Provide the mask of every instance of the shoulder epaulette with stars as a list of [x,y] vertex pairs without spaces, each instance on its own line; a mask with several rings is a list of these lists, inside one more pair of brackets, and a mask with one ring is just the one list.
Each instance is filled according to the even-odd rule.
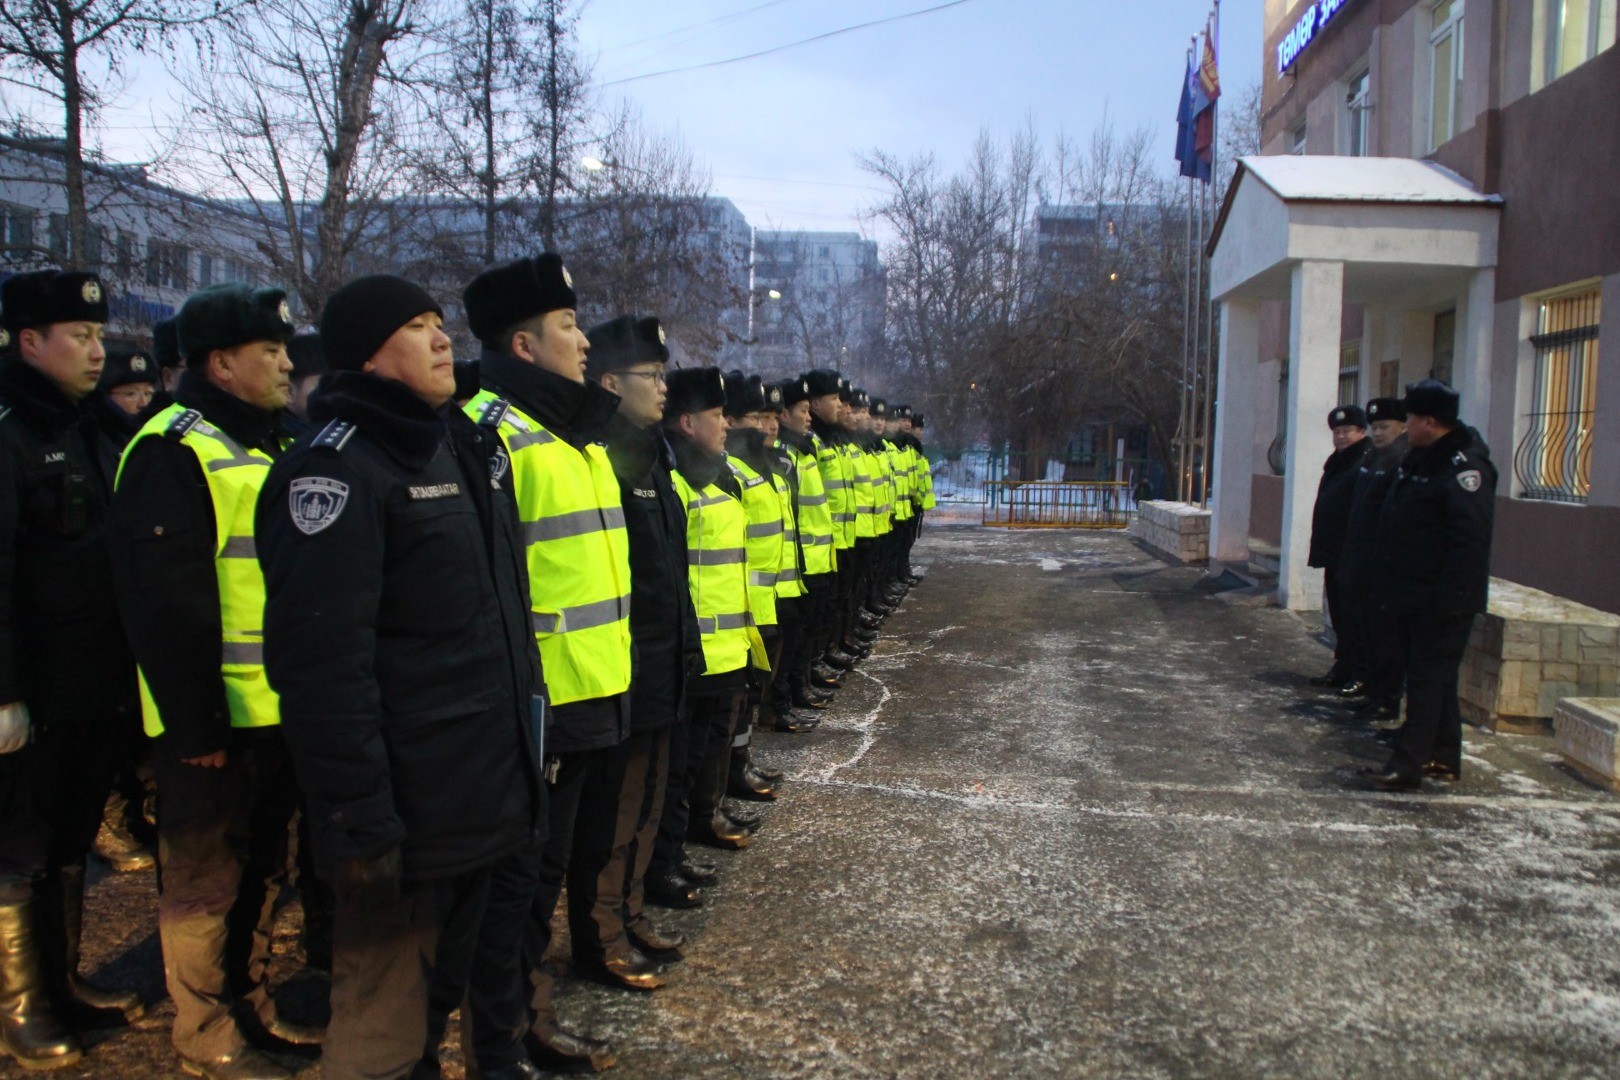
[[334,419],[325,426],[313,441],[312,446],[320,448],[341,451],[357,429],[352,422]]
[[487,402],[480,411],[478,422],[481,426],[492,428],[498,428],[510,410],[510,404],[502,398],[496,398]]
[[200,411],[193,409],[187,409],[174,417],[164,432],[166,437],[176,440],[180,440],[194,428],[202,419],[203,415]]

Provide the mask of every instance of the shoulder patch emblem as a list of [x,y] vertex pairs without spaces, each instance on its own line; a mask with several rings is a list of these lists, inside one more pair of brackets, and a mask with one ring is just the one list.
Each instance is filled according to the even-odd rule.
[[1482,476],[1480,471],[1470,469],[1457,474],[1457,481],[1462,488],[1470,493],[1477,492],[1482,487]]
[[335,522],[346,505],[350,487],[342,482],[324,477],[300,477],[290,482],[289,489],[289,510],[294,525],[306,535],[315,535]]

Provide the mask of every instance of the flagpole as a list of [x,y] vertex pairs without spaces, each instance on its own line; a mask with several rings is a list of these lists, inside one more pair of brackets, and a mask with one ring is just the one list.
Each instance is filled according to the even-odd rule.
[[[1206,321],[1208,339],[1206,343],[1205,362],[1205,395],[1204,438],[1202,454],[1202,477],[1200,506],[1207,508],[1210,486],[1210,469],[1212,460],[1215,400],[1215,351],[1217,347],[1215,331],[1215,301],[1211,290]],[[1212,198],[1212,206],[1219,201],[1219,111],[1218,100],[1211,105],[1211,157],[1209,193]],[[1221,0],[1214,0],[1213,20],[1215,36],[1211,51],[1218,50],[1220,39],[1220,12]],[[1207,241],[1200,248],[1207,250]],[[1213,214],[1210,225],[1213,231]]]
[[1197,188],[1194,199],[1195,227],[1195,246],[1192,253],[1193,265],[1193,315],[1192,324],[1193,354],[1191,378],[1192,438],[1189,465],[1189,489],[1186,501],[1190,503],[1201,484],[1194,476],[1193,467],[1197,464],[1199,440],[1201,436],[1202,402],[1205,390],[1200,381],[1200,351],[1203,346],[1204,277],[1203,240],[1205,227],[1204,216],[1204,198],[1207,184],[1201,184],[1195,179],[1194,183]]
[[[1192,374],[1195,369],[1195,346],[1191,332],[1193,306],[1198,302],[1192,292],[1192,263],[1195,256],[1193,244],[1193,208],[1195,179],[1189,175],[1187,179],[1186,202],[1186,245],[1184,259],[1184,298],[1183,349],[1180,380],[1178,384],[1179,412],[1177,436],[1177,501],[1189,502],[1191,492],[1191,444],[1192,412],[1189,397]],[[1184,87],[1195,58],[1194,45],[1189,44],[1187,65],[1183,75]]]

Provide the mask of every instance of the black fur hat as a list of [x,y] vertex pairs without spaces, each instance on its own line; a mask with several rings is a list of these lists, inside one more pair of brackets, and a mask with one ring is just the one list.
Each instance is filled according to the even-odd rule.
[[546,252],[537,257],[521,259],[485,270],[465,287],[463,297],[469,328],[483,345],[495,351],[506,351],[511,343],[499,339],[510,328],[529,319],[557,310],[576,310],[578,304],[571,277],[558,253]]
[[700,367],[701,368],[678,369],[666,375],[665,420],[680,414],[700,412],[726,406],[726,380],[718,368]]

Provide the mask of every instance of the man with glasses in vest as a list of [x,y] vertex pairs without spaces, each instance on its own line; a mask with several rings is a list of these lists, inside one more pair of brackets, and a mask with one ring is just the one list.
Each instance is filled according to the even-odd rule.
[[[478,364],[483,390],[466,404],[466,414],[501,437],[510,459],[527,559],[533,618],[552,716],[547,745],[548,838],[538,861],[526,958],[535,987],[529,1054],[539,1064],[554,1068],[589,1068],[605,1060],[606,1049],[557,1027],[545,955],[551,942],[552,919],[566,877],[572,894],[591,895],[602,852],[576,861],[576,822],[581,804],[592,807],[617,798],[618,783],[613,768],[630,733],[631,638],[629,545],[618,483],[602,440],[619,398],[586,378],[588,339],[576,323],[577,296],[561,257],[550,252],[488,269],[466,286],[463,297],[470,328],[484,347]],[[587,830],[585,838],[601,843],[600,830]]]
[[253,507],[282,444],[279,413],[287,402],[292,366],[284,347],[294,332],[284,290],[224,283],[189,297],[178,316],[178,341],[187,364],[173,404],[149,420],[124,452],[112,514],[112,546],[119,607],[140,667],[144,727],[153,739],[159,795],[159,924],[168,988],[176,1008],[172,1039],[186,1073],[206,1077],[281,1077],[289,1074],[257,1051],[318,1043],[320,1031],[281,1019],[269,992],[270,934],[275,900],[285,877],[289,826],[299,802],[292,762],[280,730],[279,700],[266,679],[263,651],[265,586],[257,558]]

